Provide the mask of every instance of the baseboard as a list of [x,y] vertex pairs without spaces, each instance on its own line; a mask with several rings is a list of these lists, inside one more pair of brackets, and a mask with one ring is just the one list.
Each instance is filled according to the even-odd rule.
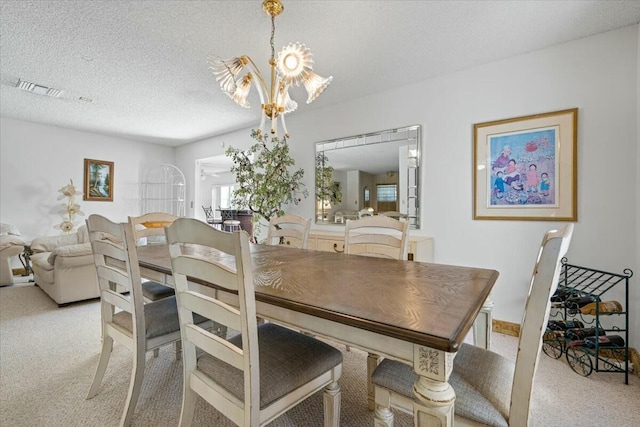
[[634,371],[635,375],[640,377],[640,354],[637,349],[629,347],[629,361],[633,364],[634,368]]
[[506,335],[518,337],[520,333],[520,324],[509,322],[493,319],[492,324],[492,331],[500,333]]
[[[520,324],[509,322],[493,319],[492,324],[493,331],[499,333],[510,336],[519,336],[520,332]],[[633,371],[635,375],[640,377],[640,354],[636,348],[630,347],[629,350],[629,360],[633,365],[634,369]]]

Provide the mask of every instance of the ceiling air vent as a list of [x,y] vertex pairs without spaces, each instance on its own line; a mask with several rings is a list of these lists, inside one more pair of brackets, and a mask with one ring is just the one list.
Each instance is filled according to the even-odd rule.
[[41,95],[49,96],[54,97],[60,97],[62,93],[62,90],[41,85],[26,81],[20,79],[17,84],[16,87],[21,89]]

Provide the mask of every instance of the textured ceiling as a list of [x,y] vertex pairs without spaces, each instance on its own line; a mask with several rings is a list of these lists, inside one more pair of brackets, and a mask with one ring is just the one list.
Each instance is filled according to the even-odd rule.
[[[221,93],[205,62],[210,55],[225,58],[248,54],[265,74],[268,70],[270,19],[261,9],[261,1],[51,1],[2,0],[0,4],[0,116],[176,146],[259,123],[258,94],[250,95],[251,109],[242,109]],[[313,51],[317,74],[334,77],[333,84],[313,103],[307,106],[303,88],[294,88],[290,94],[299,104],[299,111],[331,105],[343,101],[632,24],[640,22],[640,1],[283,1],[286,10],[276,20],[275,51],[290,42],[303,42]],[[63,90],[61,98],[44,97],[15,88],[18,78]],[[90,103],[79,100],[80,96],[94,100]]]

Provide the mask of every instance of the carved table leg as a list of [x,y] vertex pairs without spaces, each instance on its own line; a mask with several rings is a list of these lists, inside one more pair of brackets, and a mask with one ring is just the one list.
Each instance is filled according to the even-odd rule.
[[455,393],[448,380],[453,368],[453,361],[455,354],[416,345],[414,349],[414,370],[419,376],[414,385],[414,391],[417,401],[414,402],[414,425],[422,427],[433,427],[437,426],[450,427],[454,426],[454,409]]

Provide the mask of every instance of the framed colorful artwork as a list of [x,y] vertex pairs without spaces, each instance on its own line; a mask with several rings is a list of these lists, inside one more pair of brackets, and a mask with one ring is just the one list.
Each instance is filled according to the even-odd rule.
[[83,200],[90,201],[113,201],[114,162],[90,159],[84,159],[84,189]]
[[577,122],[578,108],[490,122],[474,124],[474,159],[473,164],[474,196],[473,219],[482,220],[577,221]]

